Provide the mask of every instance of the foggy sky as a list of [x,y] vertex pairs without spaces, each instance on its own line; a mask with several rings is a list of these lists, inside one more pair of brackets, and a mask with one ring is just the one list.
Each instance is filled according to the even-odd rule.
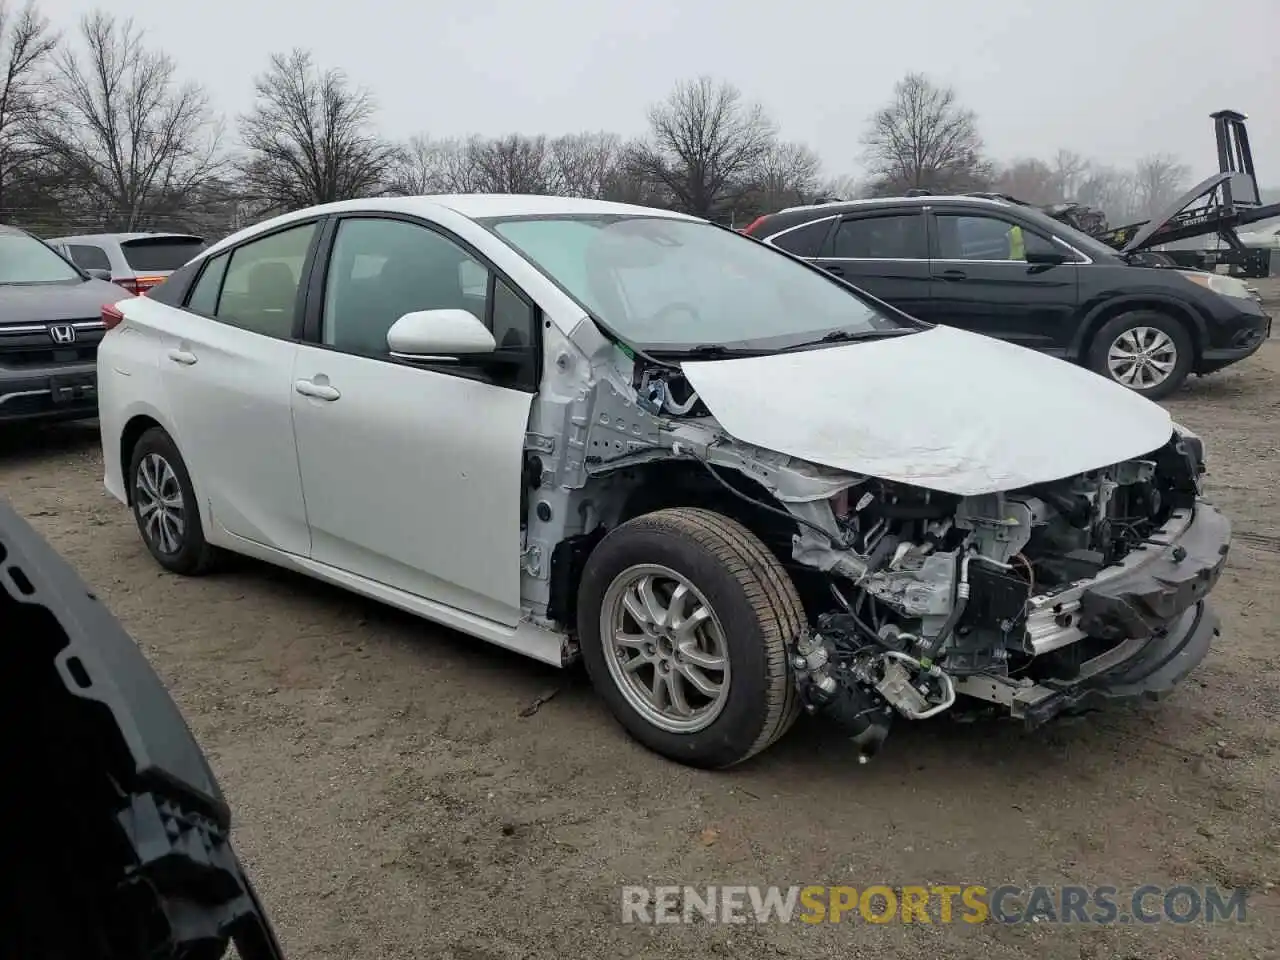
[[1061,146],[1120,166],[1158,150],[1180,154],[1195,181],[1217,170],[1209,112],[1229,107],[1246,113],[1262,186],[1280,186],[1280,0],[1069,0],[1055,3],[1042,0],[657,0],[613,5],[582,0],[369,0],[341,5],[328,0],[97,0],[40,0],[43,12],[64,29],[97,5],[143,24],[151,44],[174,56],[184,78],[201,82],[230,119],[252,105],[252,77],[264,69],[269,54],[297,46],[312,49],[319,65],[340,67],[378,99],[380,128],[389,137],[611,130],[626,135],[642,133],[647,105],[666,94],[674,80],[704,73],[729,80],[768,109],[786,139],[803,141],[819,152],[827,175],[858,172],[865,117],[889,96],[894,81],[913,69],[953,86],[978,116],[990,153],[998,159],[1050,155]]

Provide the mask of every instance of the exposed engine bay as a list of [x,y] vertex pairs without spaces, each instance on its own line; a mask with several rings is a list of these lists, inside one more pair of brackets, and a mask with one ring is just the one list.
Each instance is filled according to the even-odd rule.
[[800,643],[793,661],[808,709],[835,711],[854,731],[868,758],[884,737],[892,714],[923,720],[953,708],[959,691],[1001,703],[1017,688],[1063,668],[1062,658],[1050,655],[1087,639],[1078,586],[1095,581],[1156,542],[1153,537],[1194,507],[1198,484],[1197,454],[1173,441],[1149,459],[1133,460],[1025,490],[962,498],[890,484],[869,477],[837,495],[831,508],[852,555],[839,556],[808,530],[796,540],[796,557],[826,567],[836,575],[829,584],[837,609],[819,616],[815,630]]

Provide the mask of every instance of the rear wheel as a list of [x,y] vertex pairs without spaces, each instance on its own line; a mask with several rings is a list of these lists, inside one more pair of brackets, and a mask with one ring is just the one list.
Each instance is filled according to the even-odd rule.
[[800,710],[787,655],[805,620],[792,580],[756,536],[736,522],[709,510],[678,507],[647,514],[615,528],[593,551],[580,585],[578,620],[583,661],[597,691],[618,720],[636,740],[664,756],[695,767],[722,768],[741,762],[771,745],[789,729]]
[[217,559],[217,550],[205,541],[197,502],[187,469],[173,441],[163,429],[154,426],[143,434],[133,448],[129,469],[130,497],[137,526],[147,548],[159,564],[172,572],[188,575],[197,575],[211,570]]
[[1194,347],[1190,333],[1184,323],[1170,315],[1154,311],[1134,311],[1116,316],[1103,325],[1094,337],[1088,358],[1090,369],[1150,399],[1160,399],[1172,393],[1184,382],[1192,368]]

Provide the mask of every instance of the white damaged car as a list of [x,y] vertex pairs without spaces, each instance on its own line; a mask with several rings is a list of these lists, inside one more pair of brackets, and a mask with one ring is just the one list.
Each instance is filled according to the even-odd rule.
[[488,195],[357,200],[304,209],[259,224],[213,245],[145,296],[109,306],[97,364],[106,488],[132,509],[145,545],[164,568],[189,575],[212,569],[223,550],[248,555],[320,578],[554,665],[582,661],[609,708],[631,735],[668,758],[703,767],[728,767],[772,745],[804,710],[844,730],[870,758],[894,722],[992,708],[1034,726],[1060,714],[1165,694],[1205,657],[1218,625],[1206,601],[1227,559],[1230,523],[1200,496],[1203,445],[1154,403],[1079,367],[986,337],[920,323],[791,255],[693,217],[626,205],[562,198]]

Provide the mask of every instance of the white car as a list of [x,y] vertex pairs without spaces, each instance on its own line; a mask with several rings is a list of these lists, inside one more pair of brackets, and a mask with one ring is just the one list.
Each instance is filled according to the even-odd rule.
[[895,717],[920,719],[970,707],[1001,710],[1034,726],[1057,714],[1165,693],[1205,656],[1218,623],[1204,600],[1224,565],[1231,526],[1199,493],[1204,447],[1155,404],[1086,370],[995,339],[920,323],[791,255],[693,217],[610,202],[485,194],[349,201],[292,212],[223,239],[144,296],[107,308],[108,332],[97,356],[106,489],[132,508],[145,545],[164,568],[189,575],[209,570],[221,550],[249,555],[326,580],[556,666],[581,661],[624,728],[650,748],[691,766],[728,767],[774,743],[804,710],[837,724],[871,757]]

